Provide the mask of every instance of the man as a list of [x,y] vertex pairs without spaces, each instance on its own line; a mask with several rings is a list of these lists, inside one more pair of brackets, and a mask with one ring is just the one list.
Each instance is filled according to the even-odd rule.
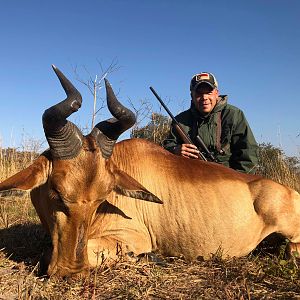
[[[227,103],[227,96],[223,95],[219,95],[217,80],[213,74],[207,72],[203,72],[193,76],[190,84],[191,98],[191,108],[179,114],[176,119],[195,144],[196,144],[195,136],[199,135],[209,150],[216,158],[217,162],[239,171],[247,173],[254,173],[258,162],[257,153],[258,147],[252,132],[246,119],[243,112],[238,108]],[[171,126],[170,134],[163,144],[166,149],[175,154],[190,158],[198,158],[198,151],[196,146],[191,144],[185,144],[180,137],[175,128]]]

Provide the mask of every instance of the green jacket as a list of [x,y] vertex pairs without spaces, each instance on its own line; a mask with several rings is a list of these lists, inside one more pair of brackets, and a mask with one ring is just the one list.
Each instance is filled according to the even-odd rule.
[[[258,153],[258,147],[253,134],[245,117],[243,112],[238,108],[227,103],[227,96],[220,96],[218,102],[212,112],[205,116],[201,116],[192,103],[191,108],[181,113],[175,117],[176,119],[195,144],[195,135],[199,135],[207,147],[214,155],[219,163],[242,172],[249,173],[254,173],[258,162],[257,151]],[[172,153],[176,146],[183,143],[175,128],[172,125],[169,135],[162,145]]]

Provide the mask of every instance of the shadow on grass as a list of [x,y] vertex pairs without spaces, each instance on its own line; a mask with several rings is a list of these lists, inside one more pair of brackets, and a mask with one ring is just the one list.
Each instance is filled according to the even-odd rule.
[[273,255],[278,256],[282,254],[282,252],[281,254],[283,247],[284,249],[286,248],[287,240],[284,236],[278,233],[272,233],[263,240],[251,253],[254,255],[264,256],[267,255]]
[[26,223],[28,224],[20,224],[12,226],[8,228],[0,229],[0,249],[12,260],[16,262],[23,262],[27,264],[35,265],[39,260],[43,251],[43,249],[51,244],[50,236],[48,235],[40,224]]

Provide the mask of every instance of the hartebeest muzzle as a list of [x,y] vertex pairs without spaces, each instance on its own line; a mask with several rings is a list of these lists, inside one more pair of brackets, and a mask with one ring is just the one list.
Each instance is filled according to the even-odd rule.
[[[82,206],[74,209],[74,205],[70,204],[68,210],[57,211],[53,208],[53,214],[56,220],[51,232],[53,244],[53,249],[50,264],[48,270],[49,275],[57,275],[64,276],[70,274],[85,272],[88,267],[87,249],[87,244],[90,224],[93,214],[97,208],[97,202],[84,200]],[[88,140],[73,123],[66,119],[80,108],[82,103],[82,97],[78,91],[59,69],[54,66],[52,66],[61,83],[67,95],[66,99],[51,107],[44,112],[42,120],[45,134],[49,144],[52,157],[55,161],[55,171],[60,170],[57,174],[64,173],[62,166],[65,165],[68,169],[68,161],[74,161],[81,151],[84,145]],[[98,123],[92,131],[90,135],[95,141],[95,146],[101,150],[103,161],[111,156],[115,142],[121,134],[135,123],[135,115],[118,101],[108,81],[105,80],[107,95],[107,102],[108,108],[114,118],[109,119]],[[95,175],[89,174],[90,178],[87,183],[93,182],[93,176],[98,176],[98,171],[95,165]],[[104,186],[111,186],[112,179],[106,179]],[[52,180],[55,186],[57,175]],[[104,181],[105,177],[105,165],[103,165]],[[98,187],[101,191],[101,180]],[[75,184],[73,188],[78,188]]]

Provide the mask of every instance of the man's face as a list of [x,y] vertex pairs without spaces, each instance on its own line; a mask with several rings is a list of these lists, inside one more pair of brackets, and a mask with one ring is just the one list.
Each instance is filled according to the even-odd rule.
[[217,89],[213,89],[210,85],[203,83],[198,86],[196,90],[192,92],[192,99],[194,103],[196,108],[199,112],[203,114],[207,114],[211,112],[214,108],[218,100],[219,93]]

